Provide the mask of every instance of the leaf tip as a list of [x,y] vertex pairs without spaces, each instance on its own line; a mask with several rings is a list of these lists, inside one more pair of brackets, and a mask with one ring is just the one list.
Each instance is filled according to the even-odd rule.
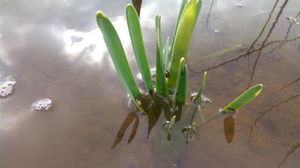
[[259,84],[256,86],[258,86],[262,89],[263,88],[263,84]]
[[261,92],[263,88],[263,84],[256,84],[258,85],[254,86],[258,88],[258,90],[255,95],[256,96]]
[[96,15],[97,18],[102,17],[106,17],[106,16],[102,11],[98,11],[97,10]]
[[136,11],[136,8],[132,5],[134,4],[128,3],[126,7],[126,12],[129,12]]
[[180,60],[180,64],[184,64],[185,62],[185,58],[183,56]]
[[130,3],[128,3],[126,7],[127,8],[125,9],[130,8],[134,6]]

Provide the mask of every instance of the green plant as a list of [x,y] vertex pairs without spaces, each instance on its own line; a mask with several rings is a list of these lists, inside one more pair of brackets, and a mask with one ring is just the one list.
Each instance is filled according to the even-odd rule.
[[182,4],[177,23],[171,49],[171,54],[170,69],[170,77],[168,80],[168,86],[172,88],[176,87],[177,80],[179,68],[180,59],[182,58],[186,58],[189,48],[192,37],[193,32],[196,24],[198,15],[202,4],[201,0],[195,1],[197,0],[189,0],[191,1],[184,0]]
[[254,86],[253,86],[243,93],[233,101],[222,109],[221,112],[228,113],[236,112],[238,109],[247,104],[253,99],[262,91],[263,87],[263,85],[262,84],[258,84]]
[[[187,98],[187,70],[185,60],[189,49],[189,45],[191,40],[193,31],[199,14],[202,2],[201,0],[183,0],[177,21],[172,44],[170,47],[168,39],[164,47],[162,45],[161,35],[160,16],[156,16],[156,35],[157,39],[156,44],[156,93],[166,97],[170,97],[170,100],[173,100],[173,104],[180,105],[185,105]],[[116,31],[109,19],[101,12],[97,12],[96,16],[98,25],[103,35],[103,37],[118,73],[127,91],[133,99],[138,100],[142,98],[141,94],[134,79],[125,54],[123,47]],[[154,91],[151,77],[150,68],[146,54],[141,27],[140,24],[138,14],[133,6],[129,4],[126,9],[126,18],[129,32],[136,59],[140,72],[148,93],[151,95]],[[165,74],[169,72],[170,77],[166,78]],[[182,64],[179,63],[184,58]]]
[[136,82],[133,76],[123,47],[119,37],[114,27],[110,21],[104,14],[104,13],[98,11],[96,15],[97,15],[97,23],[102,32],[102,34],[108,50],[111,56],[113,62],[122,82],[127,91],[131,97],[135,99],[139,99],[141,95],[141,94],[138,87]]
[[[198,111],[202,116],[201,109],[211,101],[203,96],[203,92],[206,84],[207,71],[203,75],[202,85],[192,100],[190,108],[185,108],[188,102],[188,73],[186,61],[192,36],[202,4],[202,0],[182,0],[182,4],[180,9],[174,33],[172,44],[169,44],[169,37],[166,41],[164,47],[162,46],[161,31],[161,18],[158,14],[155,19],[156,39],[156,67],[155,88],[153,84],[146,52],[144,44],[141,26],[139,20],[138,14],[133,6],[129,4],[126,9],[126,18],[131,41],[138,67],[148,94],[142,94],[134,78],[121,42],[117,33],[114,27],[108,18],[101,12],[96,12],[96,21],[101,31],[112,60],[124,86],[139,110],[148,115],[149,119],[149,132],[158,119],[160,112],[164,111],[167,121],[164,126],[168,131],[168,138],[173,125],[179,120],[183,109],[186,111],[185,118],[187,126],[182,129],[182,132],[188,140],[195,133],[196,125],[194,118]],[[263,84],[258,84],[247,90],[213,117],[207,120],[202,120],[202,125],[222,115],[234,114],[238,109],[247,104],[259,94],[263,88]],[[126,124],[124,131],[129,127]]]

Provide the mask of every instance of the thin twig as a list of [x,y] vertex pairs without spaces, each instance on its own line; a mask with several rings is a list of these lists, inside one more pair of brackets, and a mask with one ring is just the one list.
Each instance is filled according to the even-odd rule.
[[280,167],[286,162],[290,155],[294,153],[296,150],[300,148],[300,143],[298,143],[296,144],[291,146],[284,158],[280,163],[279,162],[278,168],[282,168]]
[[[278,13],[275,19],[275,20],[272,25],[269,32],[268,33],[265,39],[262,43],[262,46],[264,46],[266,44],[272,33],[279,20],[279,19],[289,0],[285,0]],[[253,80],[255,73],[258,62],[262,54],[263,48],[264,47],[261,47],[261,49],[258,54],[255,60],[254,65],[252,69],[252,72],[250,76],[250,80],[249,81],[246,89],[249,88]]]
[[273,110],[273,109],[277,108],[282,105],[289,102],[294,99],[300,97],[300,94],[295,94],[297,95],[294,95],[288,98],[277,103],[273,105],[269,108],[263,112],[255,119],[253,127],[250,128],[250,132],[248,137],[252,137],[251,136],[253,133],[254,129],[259,121],[267,114]]
[[210,16],[214,3],[215,0],[212,0],[211,4],[207,17],[206,21],[207,21],[206,27],[207,25],[207,28],[209,24],[209,20]]
[[[239,59],[244,57],[248,55],[248,53],[243,53],[245,54],[242,54],[238,56],[236,56],[236,57],[223,62],[212,66],[203,70],[199,71],[197,71],[193,70],[189,65],[188,67],[189,71],[195,73],[202,73],[206,71],[210,71],[214,69],[216,69],[220,67],[229,63],[231,63],[239,60]],[[283,40],[275,40],[265,44],[264,47],[267,47],[274,44],[283,42]],[[261,50],[262,47],[258,48],[253,50],[249,53],[250,55],[257,52]],[[297,37],[293,39],[285,40],[285,42],[292,42],[297,40],[300,39],[300,35],[299,37]]]
[[279,89],[279,91],[281,91],[287,88],[300,80],[300,75],[299,77],[286,85]]

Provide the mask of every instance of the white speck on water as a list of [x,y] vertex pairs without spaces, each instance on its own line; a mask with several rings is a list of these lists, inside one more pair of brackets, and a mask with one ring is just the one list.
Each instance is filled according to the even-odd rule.
[[52,105],[52,100],[47,98],[44,98],[40,99],[36,101],[32,104],[33,109],[36,110],[48,110]]
[[215,28],[214,33],[220,33],[220,30],[216,29]]
[[10,76],[2,80],[0,80],[0,97],[6,97],[12,94],[14,89],[14,87],[16,83],[15,79]]
[[245,6],[243,4],[239,3],[235,4],[235,6],[239,8],[243,8]]
[[300,22],[298,22],[296,18],[290,17],[289,16],[285,18],[293,24],[299,24]]
[[235,4],[235,6],[239,8],[243,8],[244,6],[244,1],[241,1]]

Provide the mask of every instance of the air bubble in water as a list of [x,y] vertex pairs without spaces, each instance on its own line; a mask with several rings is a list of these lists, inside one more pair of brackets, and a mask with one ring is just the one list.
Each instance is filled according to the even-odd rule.
[[44,98],[40,99],[36,101],[32,104],[33,109],[36,110],[48,110],[52,105],[52,100],[47,98]]
[[0,80],[0,97],[6,97],[10,95],[10,93],[11,95],[14,89],[14,87],[16,83],[15,79],[12,78],[12,77],[8,77],[3,80]]

